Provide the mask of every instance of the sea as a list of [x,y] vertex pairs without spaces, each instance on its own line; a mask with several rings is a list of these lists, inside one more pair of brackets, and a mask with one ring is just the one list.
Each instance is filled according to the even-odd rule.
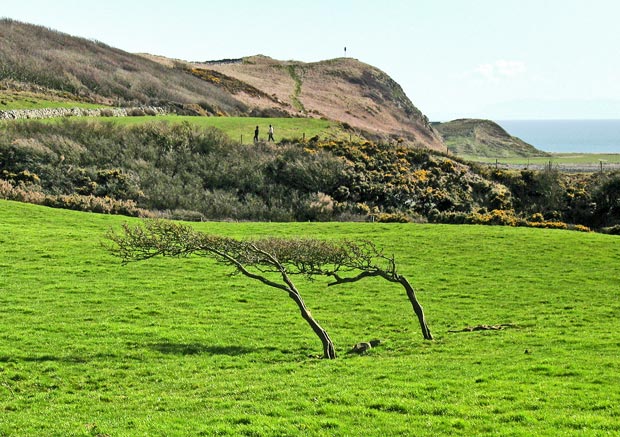
[[606,120],[515,120],[495,121],[511,135],[517,137],[543,151],[555,153],[620,153],[620,119],[610,119]]

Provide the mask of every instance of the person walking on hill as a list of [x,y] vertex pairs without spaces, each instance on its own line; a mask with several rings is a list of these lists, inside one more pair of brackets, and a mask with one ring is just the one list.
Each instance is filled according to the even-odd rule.
[[254,137],[253,140],[254,142],[258,142],[259,140],[259,126],[256,126],[254,133]]
[[269,127],[268,136],[268,141],[273,141],[275,142],[273,135],[274,133],[274,129],[272,125],[270,123]]

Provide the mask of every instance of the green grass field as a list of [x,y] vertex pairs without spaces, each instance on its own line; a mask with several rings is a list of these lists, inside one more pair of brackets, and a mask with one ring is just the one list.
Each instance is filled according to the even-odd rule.
[[327,120],[307,118],[267,118],[245,117],[200,117],[170,115],[166,116],[147,117],[118,117],[102,118],[102,120],[110,120],[123,125],[129,125],[153,122],[162,122],[177,123],[186,122],[203,127],[214,127],[222,130],[233,140],[248,144],[253,143],[254,130],[257,125],[259,126],[259,140],[267,141],[267,136],[269,124],[274,125],[274,137],[277,142],[285,138],[290,139],[309,139],[317,135],[322,139],[359,139],[355,135],[351,136],[343,130],[337,122]]
[[[124,125],[131,125],[152,122],[160,122],[179,123],[186,122],[203,127],[215,127],[222,130],[233,140],[248,144],[253,143],[254,129],[258,124],[260,133],[259,139],[266,142],[269,124],[274,125],[274,135],[276,142],[285,139],[309,139],[317,135],[323,140],[331,140],[346,139],[359,140],[361,137],[343,130],[339,123],[329,120],[310,118],[269,118],[247,117],[203,117],[167,115],[154,117],[150,116],[124,117],[99,117],[95,119],[110,121]],[[60,100],[50,100],[34,94],[14,93],[0,90],[0,110],[56,108],[98,108],[102,105]],[[61,119],[44,119],[45,122],[53,122]]]
[[[557,153],[547,157],[534,157],[526,158],[522,157],[510,158],[499,158],[499,163],[525,166],[529,164],[546,165],[550,162],[555,165],[599,164],[602,160],[604,165],[607,163],[620,163],[620,153],[616,154],[598,154],[576,153],[564,153],[566,154]],[[470,156],[459,156],[464,159],[477,162],[492,163],[496,162],[496,158],[490,158]]]
[[[232,140],[248,144],[253,143],[254,130],[257,125],[259,126],[259,137],[260,141],[266,141],[269,124],[274,125],[274,141],[279,142],[284,139],[295,140],[309,139],[316,136],[323,140],[349,140],[358,141],[363,139],[359,136],[344,130],[339,123],[329,120],[306,118],[269,118],[247,117],[209,117],[164,115],[160,116],[103,117],[76,117],[75,120],[94,120],[106,122],[111,122],[127,126],[148,123],[180,123],[187,122],[198,127],[214,127],[221,130]],[[67,119],[63,117],[37,120],[46,123],[54,123]],[[0,123],[30,122],[33,120],[5,120]]]
[[[316,359],[322,347],[300,316],[293,302],[281,292],[239,276],[228,276],[229,270],[203,258],[158,259],[122,266],[101,247],[104,233],[129,219],[0,201],[0,436],[176,435],[321,436],[432,436],[445,435],[510,436],[616,435],[620,434],[620,341],[617,316],[620,312],[620,240],[613,236],[565,231],[494,227],[404,224],[307,223],[196,223],[201,230],[238,237],[273,235],[372,239],[394,255],[416,289],[436,341],[424,341],[406,296],[400,288],[378,280],[327,288],[325,282],[295,279],[316,319],[328,330],[341,356],[335,360]],[[344,353],[353,343],[380,337],[385,343],[362,357]],[[468,326],[504,323],[516,325],[501,331],[451,332]]]

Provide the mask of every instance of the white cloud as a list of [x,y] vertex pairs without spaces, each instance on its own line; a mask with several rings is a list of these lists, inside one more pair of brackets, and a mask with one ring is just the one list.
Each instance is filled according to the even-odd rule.
[[525,73],[527,70],[525,65],[522,61],[504,60],[497,60],[496,62],[481,64],[474,69],[474,73],[476,73],[488,80],[494,81],[498,81],[502,79],[514,78]]

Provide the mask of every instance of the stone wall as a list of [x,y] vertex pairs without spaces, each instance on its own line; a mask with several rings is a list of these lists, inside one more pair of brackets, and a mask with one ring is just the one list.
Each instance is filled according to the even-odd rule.
[[162,115],[169,114],[174,112],[170,108],[150,106],[139,106],[141,107],[117,108],[97,108],[93,109],[79,108],[56,108],[24,109],[0,111],[0,119],[39,119],[65,117],[82,117],[86,116],[95,117],[109,116],[116,117],[120,117],[146,115]]

